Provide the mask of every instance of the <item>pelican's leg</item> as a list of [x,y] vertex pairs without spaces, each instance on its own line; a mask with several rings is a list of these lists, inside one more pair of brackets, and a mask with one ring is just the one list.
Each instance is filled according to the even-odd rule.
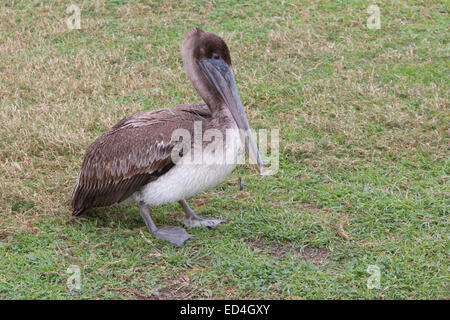
[[139,205],[140,213],[146,224],[150,233],[156,237],[161,239],[166,240],[171,243],[178,246],[182,245],[186,240],[193,237],[193,235],[188,234],[183,227],[179,226],[169,226],[157,228],[150,216],[148,210],[147,205],[140,201]]
[[219,223],[224,222],[230,221],[230,219],[221,219],[207,218],[196,215],[189,206],[187,202],[184,199],[179,201],[179,202],[183,209],[185,213],[185,217],[184,224],[188,227],[198,227],[203,226],[212,227],[216,227]]

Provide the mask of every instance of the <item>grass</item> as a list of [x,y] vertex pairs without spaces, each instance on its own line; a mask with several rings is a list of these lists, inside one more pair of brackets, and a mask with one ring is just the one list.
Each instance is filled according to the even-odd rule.
[[[81,30],[69,30],[66,25],[68,1],[24,1],[2,0],[0,6],[0,299],[165,299],[169,298],[304,299],[449,299],[449,249],[448,200],[449,84],[448,1],[249,1],[241,4],[234,1],[71,1],[81,7]],[[198,214],[233,219],[215,230],[191,229],[195,237],[179,248],[149,236],[135,206],[98,208],[78,219],[70,218],[70,197],[86,146],[128,113],[200,101],[183,70],[179,47],[186,32],[195,25],[223,36],[231,48],[237,82],[250,123],[256,128],[280,128],[280,171],[261,180],[250,167],[240,167],[222,184],[189,200]],[[152,214],[157,224],[178,224],[183,211],[176,204],[153,208]],[[368,5],[378,3],[381,13],[381,29],[372,31],[366,27]],[[70,264],[81,268],[82,289],[70,291],[66,285]],[[368,265],[380,267],[380,288],[368,289]],[[244,178],[245,190],[237,192],[239,175]]]

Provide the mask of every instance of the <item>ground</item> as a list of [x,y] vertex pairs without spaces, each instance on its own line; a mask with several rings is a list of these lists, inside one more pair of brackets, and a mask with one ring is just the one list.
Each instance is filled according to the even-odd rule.
[[[449,133],[449,86],[448,1],[248,1],[241,3],[233,1],[24,1],[2,0],[0,10],[0,299],[107,299],[114,298],[137,299],[201,298],[273,299],[449,299],[448,151]],[[224,183],[188,201],[198,214],[233,220],[214,229],[189,229],[195,237],[179,248],[149,235],[135,205],[96,209],[74,220],[70,214],[70,198],[85,149],[93,140],[129,113],[200,101],[184,71],[179,49],[185,33],[194,26],[222,35],[230,47],[238,87],[251,125],[255,128],[280,129],[279,173],[261,179],[251,165],[240,166]],[[178,204],[152,208],[155,223],[177,225],[184,214]],[[71,2],[81,9],[80,29],[69,29],[66,21],[73,13],[65,12]],[[369,5],[379,5],[381,22],[380,29],[368,28]],[[67,285],[72,264],[80,268],[81,288],[70,290]],[[238,191],[239,176],[244,180],[244,190]],[[379,287],[373,281],[379,267]]]

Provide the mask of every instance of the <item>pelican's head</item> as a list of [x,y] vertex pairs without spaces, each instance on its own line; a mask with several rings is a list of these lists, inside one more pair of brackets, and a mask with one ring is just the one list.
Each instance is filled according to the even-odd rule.
[[195,28],[188,32],[182,44],[182,51],[183,61],[188,75],[194,87],[213,113],[224,106],[229,109],[239,129],[245,133],[248,138],[250,155],[255,161],[261,174],[264,172],[264,166],[259,153],[255,142],[251,134],[249,125],[237,88],[232,68],[230,53],[228,47],[222,38],[217,35]]

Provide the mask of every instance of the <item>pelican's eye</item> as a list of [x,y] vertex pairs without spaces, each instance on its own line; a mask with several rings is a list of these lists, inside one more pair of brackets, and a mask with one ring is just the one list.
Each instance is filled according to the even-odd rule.
[[212,58],[218,60],[220,59],[220,55],[216,53],[213,53]]

